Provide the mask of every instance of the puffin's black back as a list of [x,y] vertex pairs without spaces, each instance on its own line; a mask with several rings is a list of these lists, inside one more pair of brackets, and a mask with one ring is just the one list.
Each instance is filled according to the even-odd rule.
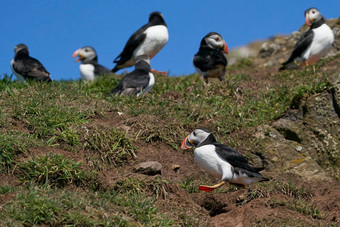
[[145,30],[152,26],[161,25],[167,26],[165,22],[163,17],[160,12],[154,12],[150,14],[149,18],[149,22],[136,31],[129,39],[126,44],[122,52],[115,58],[113,62],[118,64],[112,69],[112,72],[115,72],[119,70],[118,66],[123,64],[132,58],[133,53],[136,48],[145,40],[146,36],[146,34],[144,34]]
[[25,48],[24,48],[20,50],[15,54],[13,68],[16,72],[23,76],[25,79],[43,81],[51,82],[52,81],[50,77],[49,76],[50,74],[40,62],[40,61],[36,59],[29,56],[29,52],[25,44]]

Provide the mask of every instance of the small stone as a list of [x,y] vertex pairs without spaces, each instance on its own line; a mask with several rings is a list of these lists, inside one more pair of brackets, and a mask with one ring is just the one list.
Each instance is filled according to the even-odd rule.
[[156,161],[147,161],[149,162],[144,162],[137,165],[136,165],[134,170],[135,172],[144,174],[152,176],[154,175],[161,174],[162,165],[158,162]]
[[299,152],[302,151],[302,146],[299,146],[295,149]]
[[241,202],[245,200],[246,198],[247,197],[243,194],[239,195],[237,198],[237,202]]
[[176,172],[180,169],[180,165],[176,164],[174,164],[173,166],[172,164],[172,169]]
[[278,136],[273,133],[274,132],[269,132],[269,136],[273,138],[276,138]]

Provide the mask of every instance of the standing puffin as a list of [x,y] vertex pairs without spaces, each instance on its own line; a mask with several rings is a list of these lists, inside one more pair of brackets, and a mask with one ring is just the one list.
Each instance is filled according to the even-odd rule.
[[152,12],[149,17],[149,22],[138,30],[130,37],[125,46],[122,52],[115,58],[113,62],[118,64],[112,69],[112,72],[116,72],[120,69],[132,66],[135,64],[136,56],[143,55],[147,55],[151,59],[164,47],[168,40],[168,30],[162,14],[159,12]]
[[302,60],[306,66],[307,66],[316,62],[323,56],[327,53],[333,43],[334,39],[334,35],[332,31],[329,26],[325,22],[325,18],[321,14],[316,8],[309,8],[304,12],[306,24],[310,26],[309,30],[303,34],[296,44],[292,53],[288,60],[281,65],[279,71],[289,68],[289,64],[294,62],[294,60]]
[[40,62],[36,59],[29,56],[29,51],[28,47],[24,44],[17,44],[14,49],[15,55],[13,59],[11,61],[11,68],[13,73],[14,73],[18,80],[24,81],[28,79],[30,80],[45,81],[51,82],[50,74]]
[[220,81],[222,81],[226,72],[227,61],[226,54],[228,54],[228,47],[221,35],[215,32],[210,32],[202,39],[199,50],[194,56],[193,61],[194,66],[198,72],[202,75],[206,83],[208,83],[208,78],[210,77],[219,78]]
[[135,70],[125,76],[119,83],[116,88],[112,90],[112,94],[132,95],[139,96],[144,93],[148,93],[152,88],[155,82],[155,79],[153,73],[151,72],[150,61],[149,57],[146,55],[141,55],[136,57],[136,59]]
[[194,146],[196,147],[194,151],[196,160],[200,166],[210,174],[217,177],[221,177],[221,181],[217,185],[209,186],[203,185],[199,186],[199,190],[206,191],[211,191],[229,182],[244,187],[247,185],[258,182],[269,180],[263,176],[253,167],[249,165],[248,160],[237,151],[227,146],[217,142],[214,136],[207,129],[199,128],[196,129],[184,139],[181,145],[181,149],[188,149]]
[[78,56],[80,57],[74,61],[77,62],[81,61],[81,63],[79,67],[81,75],[83,80],[93,80],[98,76],[100,76],[106,74],[112,74],[111,70],[110,70],[103,66],[97,63],[98,59],[96,52],[93,48],[89,46],[85,46],[75,51],[72,56],[73,58]]

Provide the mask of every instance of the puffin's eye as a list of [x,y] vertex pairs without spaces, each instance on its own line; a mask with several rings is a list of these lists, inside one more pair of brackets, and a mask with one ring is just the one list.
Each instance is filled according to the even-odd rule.
[[193,135],[196,136],[196,132],[194,130]]
[[85,52],[88,52],[90,50],[86,49],[85,48]]
[[315,14],[315,11],[312,11],[313,14]]

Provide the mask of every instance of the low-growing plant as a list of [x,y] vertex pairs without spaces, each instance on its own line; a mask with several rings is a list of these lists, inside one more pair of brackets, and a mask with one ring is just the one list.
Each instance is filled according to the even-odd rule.
[[5,132],[0,131],[0,173],[2,172],[3,168],[7,168],[7,170],[14,164],[16,163],[16,160],[19,154],[21,154],[27,152],[28,148],[33,147],[39,144],[31,135],[15,131]]
[[48,186],[52,186],[63,187],[70,183],[75,183],[76,185],[87,184],[92,180],[95,174],[91,172],[86,171],[81,168],[81,162],[75,162],[67,158],[62,155],[49,153],[49,154],[33,158],[29,160],[22,164],[19,164],[19,169],[21,173],[19,176],[22,182],[26,183],[29,182],[35,182],[42,185]]
[[99,130],[99,129],[90,130],[88,134],[85,138],[84,148],[95,152],[99,154],[102,161],[110,164],[114,164],[115,166],[119,166],[123,164],[130,157],[135,157],[136,148],[133,144],[131,139],[127,137],[126,133],[115,128],[110,129],[103,129]]
[[321,211],[319,209],[316,205],[317,204],[313,203],[311,204],[303,200],[299,199],[300,200],[289,200],[288,205],[289,208],[295,210],[304,215],[306,215],[310,216],[314,219],[326,219],[327,217],[327,215]]
[[18,189],[15,187],[11,186],[7,184],[3,184],[5,185],[0,185],[0,194],[6,194],[10,192],[16,191]]
[[10,207],[9,215],[13,217],[15,220],[19,221],[24,224],[28,224],[32,225],[39,224],[51,224],[55,223],[59,213],[61,211],[61,207],[57,202],[43,194],[39,193],[34,190],[22,193],[18,193],[14,202],[15,206]]
[[193,178],[194,177],[188,177],[186,178],[181,181],[180,180],[179,186],[185,190],[189,193],[195,193],[199,192],[198,187],[198,186],[195,182]]

